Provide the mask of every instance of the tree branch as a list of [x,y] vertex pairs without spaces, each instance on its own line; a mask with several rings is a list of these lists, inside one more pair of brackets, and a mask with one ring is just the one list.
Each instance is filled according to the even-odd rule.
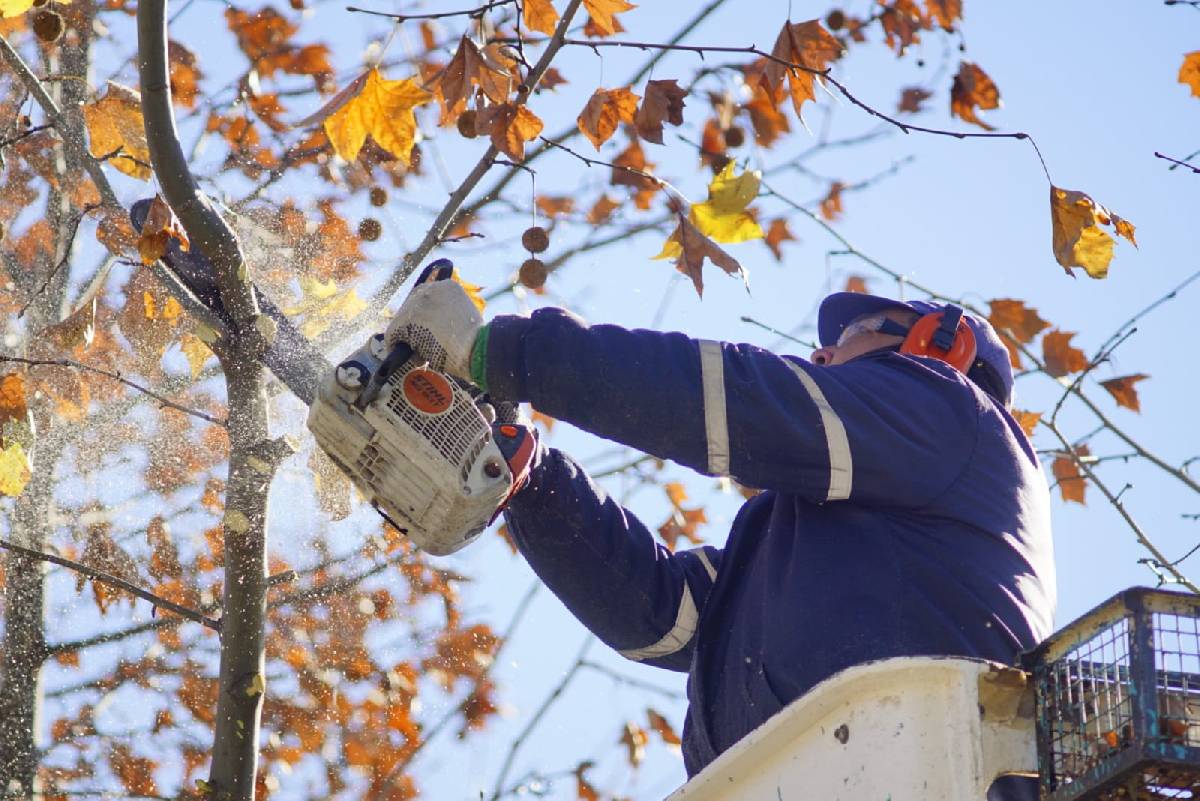
[[458,16],[467,16],[473,18],[477,18],[490,9],[515,3],[517,0],[495,0],[475,8],[455,11],[423,14],[395,14],[365,9],[353,6],[347,6],[345,10],[349,12],[354,12],[389,18],[393,20],[398,24],[410,20],[421,20],[440,19]]
[[120,578],[67,558],[23,547],[0,538],[0,547],[32,558],[62,566],[84,575],[92,579],[125,591],[151,603],[155,607],[165,609],[191,621],[199,623],[217,632],[221,631],[221,620],[208,617],[198,611],[171,601]]
[[79,362],[69,358],[47,359],[33,359],[24,357],[0,355],[0,363],[20,363],[31,367],[54,366],[72,368],[98,374],[117,381],[157,401],[161,406],[171,408],[222,427],[227,427],[226,421],[197,410],[192,409],[175,402],[156,392],[125,378],[119,373]]

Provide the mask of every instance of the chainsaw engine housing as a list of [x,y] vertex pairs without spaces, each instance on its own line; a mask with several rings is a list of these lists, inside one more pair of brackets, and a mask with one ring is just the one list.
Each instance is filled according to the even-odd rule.
[[320,446],[335,460],[376,508],[419,548],[437,556],[452,553],[473,541],[493,519],[512,489],[514,475],[494,437],[491,422],[468,392],[452,378],[426,367],[418,357],[406,359],[378,387],[378,393],[366,403],[364,393],[390,353],[381,334],[376,335],[323,379],[306,421]]

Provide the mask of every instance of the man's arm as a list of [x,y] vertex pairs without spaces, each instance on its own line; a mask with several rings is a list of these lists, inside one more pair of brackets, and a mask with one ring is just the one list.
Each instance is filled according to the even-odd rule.
[[625,657],[669,670],[688,671],[699,615],[714,583],[722,551],[710,546],[674,554],[657,542],[638,519],[608,496],[575,462],[561,452],[539,445],[539,458],[527,486],[515,496],[505,512],[513,539],[531,567],[586,627]]
[[752,486],[794,493],[814,502],[848,499],[916,507],[938,497],[960,472],[975,447],[981,401],[966,379],[942,364],[880,352],[837,367],[819,367],[801,359],[784,358],[753,346],[695,340],[683,335],[601,325],[591,326],[559,308],[538,309],[530,318],[500,316],[489,325],[485,336],[487,385],[492,394],[503,399],[532,402],[537,409],[592,432],[713,475],[731,475]]

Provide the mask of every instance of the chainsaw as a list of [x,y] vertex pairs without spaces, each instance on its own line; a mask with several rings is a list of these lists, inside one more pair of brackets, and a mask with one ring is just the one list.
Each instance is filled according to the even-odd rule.
[[[518,422],[506,404],[495,404],[471,385],[429,367],[408,342],[389,342],[378,332],[335,367],[256,286],[260,311],[273,319],[279,329],[262,362],[309,407],[307,423],[319,446],[346,474],[383,518],[422,550],[438,556],[453,553],[473,541],[496,518],[527,476],[534,449],[533,431]],[[199,250],[182,251],[173,239],[162,262],[198,301],[226,323],[231,322],[220,300],[210,264]],[[427,266],[416,283],[452,278],[453,264],[441,258]],[[151,201],[142,200],[130,210],[134,225],[140,232]]]

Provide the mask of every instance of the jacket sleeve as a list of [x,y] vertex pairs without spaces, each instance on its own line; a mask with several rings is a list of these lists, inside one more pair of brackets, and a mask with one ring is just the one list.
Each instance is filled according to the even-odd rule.
[[505,513],[514,542],[535,572],[587,628],[626,658],[673,670],[688,671],[699,615],[715,581],[722,551],[711,546],[673,553],[660,544],[634,515],[614,501],[567,455],[539,444],[539,455],[527,486],[512,499]]
[[691,339],[681,334],[588,325],[562,309],[546,308],[526,317],[500,316],[490,324],[487,349],[488,390],[501,399],[530,402],[540,411],[602,436],[712,475],[731,475],[747,485],[795,494],[816,503],[849,499],[912,508],[926,504],[947,489],[964,468],[975,447],[983,396],[967,379],[940,362],[880,351],[835,367],[816,366],[801,358],[780,356],[753,346]]

